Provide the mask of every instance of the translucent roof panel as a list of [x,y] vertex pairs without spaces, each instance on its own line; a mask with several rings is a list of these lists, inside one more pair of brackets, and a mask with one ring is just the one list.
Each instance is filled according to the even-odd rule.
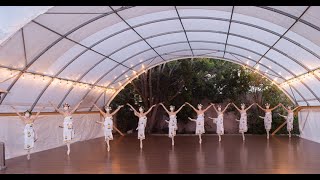
[[[282,83],[296,79],[300,80],[303,75],[320,68],[320,22],[319,7],[289,6],[254,7],[250,6],[132,6],[59,6],[57,7],[43,7],[43,11],[33,7],[21,7],[20,18],[8,15],[12,7],[1,7],[0,18],[1,22],[0,29],[0,70],[3,77],[9,76],[10,71],[19,74],[23,71],[28,74],[17,79],[13,78],[0,84],[0,87],[9,91],[0,101],[0,112],[13,112],[8,106],[16,104],[19,109],[24,110],[34,107],[48,106],[45,111],[54,111],[48,104],[49,100],[58,105],[66,100],[73,106],[84,97],[84,102],[79,111],[87,111],[92,109],[92,103],[104,104],[110,103],[120,89],[138,74],[150,68],[163,63],[183,58],[204,57],[218,58],[255,69],[280,85],[287,94],[300,105],[319,105],[319,75],[294,82],[282,87]],[[74,83],[63,81],[61,85],[59,80],[50,78],[61,78],[75,81]],[[6,38],[9,32],[16,32],[3,40],[4,29]],[[79,83],[88,83],[93,85],[92,90],[86,85]],[[108,87],[114,90],[105,92]],[[45,78],[34,78],[41,76]]]

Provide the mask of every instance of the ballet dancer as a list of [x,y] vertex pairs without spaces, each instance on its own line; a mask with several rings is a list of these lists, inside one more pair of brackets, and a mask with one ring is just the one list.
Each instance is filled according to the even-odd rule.
[[196,123],[196,129],[195,134],[199,136],[199,144],[203,143],[202,142],[202,140],[201,136],[204,132],[205,134],[204,123],[204,114],[212,105],[212,104],[207,107],[206,109],[202,110],[202,104],[198,104],[198,109],[194,108],[190,103],[186,102],[185,104],[188,104],[197,114],[197,118],[196,120],[192,119],[189,116],[189,120],[197,122]]
[[165,110],[168,113],[169,117],[169,121],[165,120],[167,121],[164,121],[168,123],[169,130],[168,135],[170,139],[171,137],[172,142],[172,146],[174,146],[174,137],[176,134],[176,130],[178,129],[177,124],[177,118],[176,114],[186,105],[184,103],[177,111],[173,111],[175,110],[175,106],[170,105],[170,111],[168,111],[164,105],[162,104],[164,103],[160,103],[160,104]]
[[138,117],[139,119],[138,126],[136,130],[138,130],[138,138],[140,141],[140,149],[144,148],[143,147],[142,140],[146,139],[145,138],[145,126],[146,128],[147,119],[146,115],[151,111],[154,106],[156,106],[157,105],[152,105],[147,112],[144,113],[144,111],[142,107],[139,107],[139,112],[137,112],[128,102],[127,105],[131,107],[131,108],[134,112],[134,115]]
[[124,105],[120,105],[113,113],[110,113],[111,107],[107,105],[106,107],[105,105],[105,111],[107,112],[103,112],[95,103],[94,105],[100,112],[105,119],[104,122],[99,121],[95,121],[98,123],[103,125],[104,129],[105,140],[107,144],[107,151],[110,151],[110,147],[109,142],[111,140],[113,140],[113,136],[112,132],[113,128],[113,115],[115,115],[123,106]]
[[281,103],[280,103],[276,106],[275,107],[270,109],[270,104],[268,103],[265,104],[266,108],[267,109],[262,108],[259,104],[256,103],[258,107],[264,111],[265,112],[265,116],[264,117],[260,116],[259,117],[263,119],[264,119],[264,124],[267,134],[267,139],[269,139],[269,132],[271,128],[272,120],[272,111],[281,105]]
[[[38,117],[41,111],[37,112],[37,113],[34,117],[30,116],[32,115],[32,112],[28,110],[24,112],[24,116],[23,116],[17,111],[15,107],[11,106],[16,112],[16,113],[23,122],[25,124],[24,133],[24,149],[27,150],[27,159],[30,160],[30,152],[33,147],[34,149],[34,143],[37,139],[36,134],[33,128],[33,124]],[[44,108],[45,107],[41,108],[44,109]]]
[[282,115],[279,113],[278,113],[280,116],[285,118],[287,123],[287,130],[289,134],[289,138],[291,138],[291,132],[293,129],[294,112],[296,109],[300,107],[301,106],[298,106],[292,110],[290,105],[289,107],[288,105],[288,108],[287,108],[282,104],[280,105],[287,111],[288,115],[286,116]]
[[228,103],[226,107],[225,106],[224,110],[221,109],[221,105],[218,105],[218,111],[215,106],[215,105],[211,103],[211,104],[217,113],[218,115],[218,117],[216,118],[208,117],[213,120],[213,123],[215,123],[217,127],[216,130],[217,135],[218,133],[219,139],[219,143],[221,140],[221,135],[225,134],[224,133],[223,116],[224,113],[228,107],[231,103]]
[[63,128],[63,142],[67,144],[67,149],[68,147],[67,154],[68,156],[70,153],[70,145],[75,133],[74,132],[73,124],[72,115],[78,108],[83,101],[82,99],[70,112],[70,105],[67,103],[66,102],[63,106],[63,111],[58,109],[56,106],[55,107],[51,101],[50,103],[55,110],[64,116],[64,119],[63,126],[58,126],[61,128]]
[[255,103],[251,104],[248,108],[245,109],[245,105],[243,102],[241,105],[241,109],[240,109],[233,103],[232,103],[235,108],[240,112],[241,116],[240,115],[240,120],[237,119],[235,120],[239,122],[239,133],[243,133],[242,134],[243,141],[245,141],[245,138],[244,133],[247,132],[248,128],[247,123],[247,110],[249,110],[254,104],[255,106]]

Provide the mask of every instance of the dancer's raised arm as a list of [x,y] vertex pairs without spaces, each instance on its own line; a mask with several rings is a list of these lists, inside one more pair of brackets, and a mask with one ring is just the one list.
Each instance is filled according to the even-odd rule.
[[82,99],[74,108],[70,113],[73,114],[78,108],[83,101]]
[[196,120],[189,117],[187,118],[191,121],[196,121]]
[[64,115],[64,112],[60,110],[55,106],[54,106],[52,102],[49,102],[56,111],[63,115]]
[[182,110],[182,108],[186,105],[184,104],[175,112],[177,113]]
[[119,105],[121,106],[117,106],[119,107],[112,113],[111,114],[112,116],[116,114],[123,106],[124,105]]
[[164,109],[169,115],[169,112],[165,106],[164,107],[163,103],[159,103]]
[[256,103],[258,107],[264,111],[267,109],[262,108],[258,103]]
[[287,116],[282,115],[279,113],[277,114],[280,116],[286,118]]
[[233,103],[232,104],[238,111],[242,111]]
[[281,105],[283,103],[279,103],[278,105],[272,108],[271,107],[271,111],[272,111]]
[[106,114],[106,113],[101,110],[96,104],[93,104],[100,112],[105,118]]
[[231,103],[228,103],[228,105],[224,108],[225,109],[221,112],[224,113],[228,107]]
[[152,110],[152,108],[156,106],[156,104],[155,104],[151,106],[148,111],[143,114],[146,115]]
[[41,112],[41,110],[42,110],[46,107],[44,107],[38,112],[37,113],[34,118],[32,118],[33,123],[36,119],[37,119]]
[[255,103],[252,103],[249,107],[245,109],[245,111],[249,110]]
[[211,104],[216,112],[218,113],[218,111],[213,103],[211,103]]
[[25,119],[16,109],[16,108],[12,106],[11,105],[12,109],[14,109],[17,115],[18,115],[20,119],[24,121]]
[[188,104],[193,110],[194,108],[194,111],[198,112],[198,111],[195,107],[190,104],[191,103],[186,102],[187,106]]
[[137,117],[139,114],[134,108],[133,106],[128,103],[127,102],[128,107],[129,105],[130,107],[134,112],[134,113]]
[[213,106],[211,103],[208,107],[203,110],[203,112],[207,111],[211,106]]
[[295,111],[297,109],[301,107],[302,106],[298,106],[291,111]]

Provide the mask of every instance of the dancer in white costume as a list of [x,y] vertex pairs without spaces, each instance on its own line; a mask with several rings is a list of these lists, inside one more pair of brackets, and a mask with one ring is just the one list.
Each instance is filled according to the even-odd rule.
[[199,137],[199,142],[201,145],[202,141],[201,134],[205,133],[204,124],[204,114],[212,105],[212,104],[207,107],[206,109],[202,110],[202,104],[198,104],[198,109],[194,108],[190,103],[186,102],[186,104],[188,104],[197,114],[197,118],[196,120],[192,119],[189,116],[189,120],[197,122],[196,123],[196,128],[195,135],[196,133]]
[[25,124],[24,133],[24,149],[27,150],[27,158],[29,161],[30,157],[30,152],[33,147],[34,147],[34,143],[37,139],[36,134],[33,128],[33,124],[38,117],[40,113],[40,111],[33,117],[31,117],[32,114],[30,110],[25,111],[24,116],[23,116],[17,111],[15,107],[11,106],[16,112],[16,113],[23,122]]
[[217,113],[218,115],[218,117],[216,118],[208,117],[213,120],[213,123],[215,123],[217,128],[216,129],[216,133],[218,134],[219,138],[219,143],[221,140],[221,135],[225,134],[224,133],[223,116],[224,113],[228,107],[231,103],[228,103],[226,107],[222,110],[220,105],[218,105],[218,111],[216,108],[214,105],[214,104],[211,103],[211,104]]
[[268,103],[265,104],[266,108],[267,109],[262,108],[259,104],[256,103],[258,107],[264,111],[265,112],[265,116],[264,117],[258,116],[263,119],[264,119],[264,124],[267,134],[267,139],[269,139],[269,132],[271,128],[272,120],[272,111],[277,108],[277,107],[281,105],[281,103],[280,103],[276,106],[275,107],[270,109],[270,104]]
[[70,105],[66,103],[63,106],[64,111],[60,110],[50,102],[50,103],[54,108],[55,110],[64,116],[64,119],[63,126],[58,126],[62,128],[63,128],[63,142],[67,144],[67,149],[68,147],[67,154],[68,156],[70,153],[70,144],[72,140],[74,137],[74,132],[72,115],[78,108],[82,102],[84,100],[82,100],[74,107],[75,108],[70,111]]
[[289,107],[288,105],[288,108],[287,108],[282,104],[280,105],[287,111],[288,115],[286,116],[279,114],[280,116],[285,118],[286,120],[287,126],[287,130],[289,134],[289,139],[291,136],[291,132],[293,129],[294,112],[294,111],[300,107],[300,106],[297,107],[292,110],[290,105]]
[[251,104],[248,108],[245,109],[245,105],[243,102],[241,105],[241,109],[240,109],[233,103],[232,103],[236,109],[240,112],[241,115],[240,120],[236,119],[236,121],[239,121],[239,133],[243,133],[242,134],[243,141],[245,141],[245,138],[244,133],[247,132],[248,129],[247,124],[247,112],[254,104],[255,106],[255,103]]
[[113,136],[112,132],[113,128],[113,115],[115,115],[123,106],[124,105],[119,106],[113,113],[110,113],[111,107],[107,105],[106,107],[105,105],[105,111],[107,112],[103,112],[95,103],[94,105],[100,112],[105,119],[104,122],[96,121],[98,123],[102,124],[104,128],[105,142],[106,140],[107,146],[107,150],[110,151],[110,149],[109,140],[113,140]]
[[168,111],[164,105],[162,104],[164,103],[160,103],[160,104],[165,110],[168,114],[170,119],[168,120],[170,121],[166,121],[168,124],[169,130],[168,135],[170,139],[171,137],[172,141],[172,147],[174,144],[174,137],[176,134],[176,130],[178,129],[177,124],[177,118],[176,114],[186,105],[184,103],[177,111],[173,111],[175,110],[175,106],[170,106],[170,111]]
[[155,105],[151,106],[148,111],[144,113],[143,108],[141,107],[139,107],[139,112],[137,112],[128,102],[127,105],[131,107],[131,108],[134,112],[134,115],[138,117],[139,119],[138,126],[136,130],[138,130],[138,138],[140,141],[140,148],[141,150],[143,146],[142,141],[143,140],[145,139],[145,129],[147,121],[147,119],[146,115],[151,111],[154,106],[157,106]]

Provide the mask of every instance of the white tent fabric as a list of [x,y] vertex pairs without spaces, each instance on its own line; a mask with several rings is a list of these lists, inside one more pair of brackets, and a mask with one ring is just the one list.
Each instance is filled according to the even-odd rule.
[[258,72],[276,83],[296,104],[309,106],[320,105],[319,71],[320,65],[320,7],[308,6],[273,7],[235,6],[186,6],[117,6],[91,7],[81,6],[59,6],[50,8],[33,19],[0,45],[0,58],[1,80],[9,77],[13,78],[0,84],[0,88],[11,92],[3,95],[0,101],[0,113],[13,112],[9,105],[15,105],[22,111],[29,109],[36,110],[42,106],[46,107],[45,111],[54,111],[47,102],[51,101],[59,106],[66,101],[73,106],[80,100],[85,99],[79,111],[92,111],[94,102],[100,106],[110,102],[123,87],[143,71],[162,63],[181,58],[204,57],[214,57],[243,65]]
[[299,119],[299,123],[300,137],[313,141],[320,143],[320,132],[319,134],[320,123],[319,118],[320,114],[320,110],[316,108],[312,109],[307,109],[299,111],[298,115]]
[[[36,133],[38,138],[33,149],[31,150],[31,154],[32,153],[54,148],[65,145],[63,142],[63,129],[58,127],[63,125],[63,117],[60,115],[40,115],[38,120],[35,121],[34,125],[34,129]],[[1,116],[0,119],[0,141],[5,142],[5,158],[8,159],[19,156],[24,155],[27,153],[24,149],[24,134],[23,136],[24,125],[22,121],[17,117],[5,117]],[[75,133],[75,137],[72,142],[75,142],[87,140],[103,136],[103,127],[99,124],[95,123],[96,121],[100,121],[100,114],[73,114]],[[71,146],[71,154],[72,152],[72,144]]]

